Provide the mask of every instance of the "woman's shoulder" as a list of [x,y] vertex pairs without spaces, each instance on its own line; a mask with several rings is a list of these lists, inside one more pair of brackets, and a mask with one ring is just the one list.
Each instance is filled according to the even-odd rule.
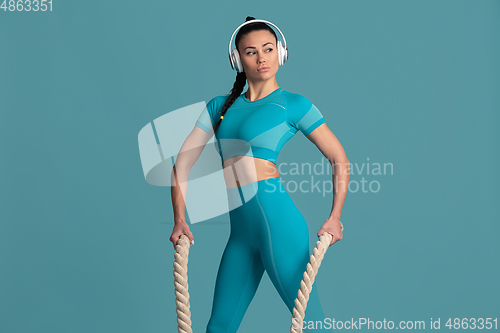
[[230,96],[227,94],[225,95],[217,95],[211,98],[209,102],[209,103],[224,104],[227,99]]
[[216,95],[209,100],[207,104],[207,108],[211,114],[217,114],[223,107],[229,95]]
[[287,102],[287,104],[291,106],[291,105],[301,107],[303,106],[306,107],[310,106],[312,103],[308,98],[301,94],[296,92],[292,92],[287,90],[282,89],[282,95],[286,98]]

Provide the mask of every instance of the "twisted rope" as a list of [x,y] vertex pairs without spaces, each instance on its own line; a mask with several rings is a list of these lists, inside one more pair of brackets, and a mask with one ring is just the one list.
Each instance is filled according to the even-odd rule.
[[[177,320],[179,333],[192,333],[192,325],[189,299],[188,286],[187,267],[190,244],[189,238],[183,234],[178,240],[175,246],[176,252],[174,255],[174,283],[175,287]],[[332,235],[325,231],[320,237],[317,242],[303,276],[293,310],[292,323],[290,330],[291,333],[302,333],[302,325],[306,310],[310,292],[320,265],[332,239]],[[341,230],[345,230],[341,222]]]
[[[328,232],[324,232],[316,243],[316,247],[313,249],[313,253],[310,258],[310,261],[307,265],[306,270],[303,274],[303,278],[295,300],[295,304],[292,313],[290,332],[293,333],[302,333],[302,325],[305,314],[305,311],[307,307],[307,302],[320,265],[332,239],[332,235]],[[344,229],[342,223],[340,222],[342,232]]]
[[174,255],[174,282],[177,308],[176,309],[177,314],[178,330],[179,333],[192,333],[191,322],[191,317],[188,287],[187,267],[190,243],[189,238],[183,234],[177,241],[175,248],[176,252]]

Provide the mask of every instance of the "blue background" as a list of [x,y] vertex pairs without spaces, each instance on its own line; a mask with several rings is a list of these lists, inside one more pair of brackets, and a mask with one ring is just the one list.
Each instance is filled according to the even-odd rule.
[[[344,238],[328,250],[316,279],[326,316],[345,321],[356,319],[425,321],[425,331],[430,330],[429,321],[441,318],[441,330],[448,318],[498,318],[500,309],[499,228],[499,153],[500,1],[310,1],[251,2],[93,1],[53,1],[53,12],[0,12],[0,222],[0,332],[174,332],[177,328],[173,279],[172,212],[169,188],[149,185],[143,176],[137,140],[141,127],[172,110],[230,92],[237,72],[230,69],[227,52],[231,32],[249,16],[269,20],[283,30],[291,57],[275,76],[281,88],[307,96],[322,112],[330,129],[339,138],[352,164],[392,163],[394,172],[379,176],[364,172],[351,175],[351,182],[378,181],[380,191],[349,191],[341,218],[345,227]],[[195,241],[189,256],[189,288],[194,332],[204,332],[210,313],[218,262],[230,232],[227,222],[192,224]],[[282,332],[289,329],[290,315],[266,274],[238,332]],[[311,244],[331,209],[332,194],[289,192],[309,224]],[[319,162],[323,157],[317,148],[300,133],[284,147],[278,162]]]

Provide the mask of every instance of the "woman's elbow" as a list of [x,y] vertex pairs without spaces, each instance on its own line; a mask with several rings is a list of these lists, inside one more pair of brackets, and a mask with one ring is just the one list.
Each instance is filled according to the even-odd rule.
[[349,160],[347,159],[346,155],[341,155],[343,156],[336,156],[332,157],[329,159],[331,164],[333,165],[335,164],[339,164],[346,165],[350,164]]

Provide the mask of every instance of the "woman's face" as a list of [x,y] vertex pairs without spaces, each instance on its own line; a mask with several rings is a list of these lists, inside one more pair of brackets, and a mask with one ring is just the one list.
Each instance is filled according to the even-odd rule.
[[[241,61],[246,74],[247,80],[252,81],[263,81],[274,77],[279,67],[278,53],[276,45],[276,39],[272,33],[266,30],[260,30],[251,32],[245,35],[240,39],[238,49]],[[259,70],[265,67],[269,68],[266,71]]]

